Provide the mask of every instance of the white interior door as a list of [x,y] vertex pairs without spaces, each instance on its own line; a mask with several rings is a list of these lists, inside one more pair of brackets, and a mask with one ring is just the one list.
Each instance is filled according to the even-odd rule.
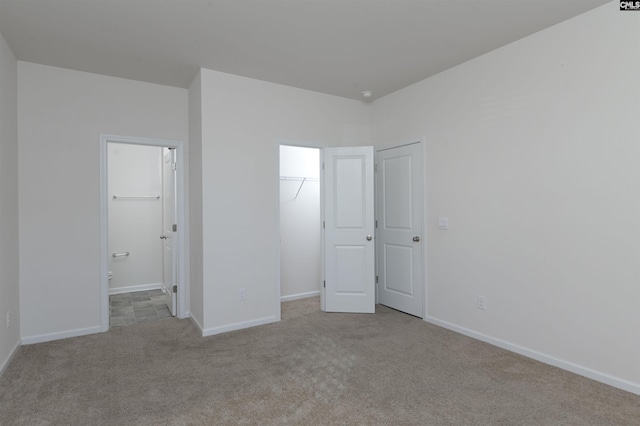
[[423,317],[423,297],[424,287],[422,262],[423,256],[423,234],[422,229],[423,215],[422,145],[419,143],[378,151],[377,156],[377,179],[376,184],[377,206],[377,255],[379,303],[419,317]]
[[324,213],[324,276],[323,307],[326,312],[350,312],[375,313],[375,261],[374,228],[374,156],[373,147],[324,148],[323,173]]
[[177,277],[177,253],[174,249],[174,243],[177,244],[177,231],[176,220],[177,214],[176,191],[176,149],[163,148],[163,233],[160,237],[163,242],[163,280],[162,289],[164,293],[167,306],[174,317],[176,315]]

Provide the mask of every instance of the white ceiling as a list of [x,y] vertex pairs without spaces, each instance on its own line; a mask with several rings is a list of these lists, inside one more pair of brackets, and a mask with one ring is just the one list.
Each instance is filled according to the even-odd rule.
[[375,99],[470,59],[604,4],[609,0],[216,0],[0,0],[0,31],[19,60],[186,88],[201,67],[359,100],[363,90],[373,90]]

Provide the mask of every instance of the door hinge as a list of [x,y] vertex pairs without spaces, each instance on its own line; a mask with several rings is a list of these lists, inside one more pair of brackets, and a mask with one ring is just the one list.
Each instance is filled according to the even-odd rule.
[[177,167],[175,162],[174,161],[171,165],[172,170],[175,171],[177,170]]
[[326,288],[326,281],[323,281],[323,288]]
[[173,293],[177,293],[177,285],[174,285],[172,289]]
[[177,224],[173,224],[172,226],[172,230],[173,232],[177,232]]
[[375,279],[376,284],[379,283],[379,278],[376,274],[376,281]]
[[323,230],[325,227],[325,221],[323,221],[322,224]]
[[378,228],[378,221],[376,218],[375,223],[375,227]]

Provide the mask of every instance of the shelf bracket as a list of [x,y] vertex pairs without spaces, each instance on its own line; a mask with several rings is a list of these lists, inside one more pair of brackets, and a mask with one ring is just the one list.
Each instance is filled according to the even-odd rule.
[[300,186],[294,198],[294,200],[297,200],[297,198],[300,192],[302,187],[304,184],[306,180],[306,178],[303,178]]

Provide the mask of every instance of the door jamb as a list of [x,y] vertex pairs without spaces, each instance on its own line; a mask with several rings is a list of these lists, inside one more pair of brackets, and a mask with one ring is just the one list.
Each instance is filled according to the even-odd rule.
[[108,153],[107,148],[109,142],[160,147],[175,148],[177,153],[176,194],[177,205],[178,245],[177,263],[178,273],[178,291],[177,295],[178,301],[176,308],[178,318],[185,318],[189,316],[187,300],[188,294],[188,277],[186,271],[186,259],[185,255],[187,231],[186,226],[186,205],[185,194],[186,190],[185,151],[184,142],[180,141],[146,138],[101,134],[100,139],[100,244],[101,320],[101,331],[109,331],[108,260],[108,179],[107,159]]

